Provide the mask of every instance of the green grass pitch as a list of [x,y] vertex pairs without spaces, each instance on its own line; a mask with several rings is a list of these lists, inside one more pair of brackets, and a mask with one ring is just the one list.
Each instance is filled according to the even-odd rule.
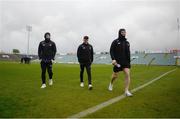
[[[77,113],[91,107],[99,104],[112,98],[123,94],[124,82],[124,76],[120,72],[120,76],[114,85],[114,89],[111,93],[107,89],[112,71],[112,65],[102,65],[92,64],[92,76],[93,90],[89,91],[87,85],[87,74],[84,75],[85,79],[85,87],[81,88],[79,85],[79,65],[71,64],[53,64],[54,78],[53,76],[54,84],[51,88],[48,84],[46,89],[40,89],[41,84],[40,73],[40,64],[32,64],[28,65],[16,63],[8,62],[0,62],[0,117],[46,117],[67,117]],[[177,68],[177,70],[141,90],[136,92],[133,97],[126,98],[120,101],[102,109],[94,113],[87,116],[95,118],[102,117],[162,117],[180,117],[180,68]],[[131,69],[131,89],[135,88],[170,70],[171,70],[177,67],[171,66],[150,66],[150,67],[139,65],[133,65]]]

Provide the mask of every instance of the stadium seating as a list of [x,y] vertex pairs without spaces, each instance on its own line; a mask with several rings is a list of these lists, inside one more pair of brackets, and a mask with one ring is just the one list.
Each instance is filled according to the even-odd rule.
[[[177,54],[173,53],[145,53],[147,54],[143,53],[140,53],[136,54],[131,54],[131,64],[135,64],[152,65],[175,65],[176,63],[176,59],[173,57]],[[111,64],[111,59],[109,54],[95,54],[94,57],[94,63],[97,64]],[[56,61],[60,63],[78,63],[77,56],[75,55],[61,55],[57,57],[56,56]]]
[[[22,57],[27,56],[24,54],[9,54],[1,53],[0,56],[0,61],[20,61]],[[38,59],[38,56],[36,55],[29,55],[29,57],[33,60]]]
[[[175,53],[134,53],[136,54],[131,54],[131,64],[135,64],[152,65],[176,65],[176,61],[177,63],[175,56],[177,56],[177,54]],[[78,62],[77,56],[74,54],[72,55],[57,55],[56,58],[56,62],[61,63],[70,63],[77,64]],[[111,59],[110,54],[95,54],[94,57],[94,63],[97,64],[111,64]],[[16,61],[20,61],[21,58],[25,56],[26,55],[20,54],[0,54],[0,60]],[[30,55],[31,59],[35,61],[38,61],[38,56],[36,55]]]

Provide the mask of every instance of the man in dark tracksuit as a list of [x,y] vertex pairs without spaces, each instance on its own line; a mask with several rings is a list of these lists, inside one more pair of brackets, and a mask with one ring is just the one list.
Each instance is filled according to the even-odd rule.
[[91,46],[88,42],[89,37],[88,36],[84,36],[83,43],[78,47],[77,54],[78,60],[80,64],[80,83],[81,81],[80,86],[83,87],[84,87],[84,83],[83,78],[84,69],[85,67],[88,75],[88,79],[89,89],[90,90],[92,89],[91,74],[91,65],[93,61],[93,49],[92,44]]
[[131,96],[133,95],[129,92],[130,78],[130,66],[131,68],[130,61],[130,45],[126,38],[125,39],[126,34],[126,30],[125,29],[121,29],[120,28],[118,36],[119,34],[119,37],[117,39],[112,42],[110,49],[110,53],[112,61],[113,66],[114,64],[112,78],[110,83],[109,86],[109,90],[112,91],[113,89],[113,83],[116,78],[117,80],[118,74],[121,70],[122,71],[125,73],[125,95],[127,96]]
[[56,52],[56,46],[54,42],[50,40],[50,34],[48,31],[44,36],[45,40],[40,42],[38,49],[38,54],[39,58],[41,61],[41,68],[42,72],[41,76],[42,80],[42,84],[41,88],[45,88],[46,86],[46,69],[47,69],[49,76],[49,85],[52,85],[53,84],[52,75],[53,77],[52,66],[52,60],[54,60]]

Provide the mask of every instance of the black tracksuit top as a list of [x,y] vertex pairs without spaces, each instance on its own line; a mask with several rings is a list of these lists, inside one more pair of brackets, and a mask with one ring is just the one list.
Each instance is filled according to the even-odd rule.
[[93,61],[93,49],[92,45],[83,43],[84,44],[81,44],[78,48],[77,52],[77,56],[79,63],[92,63]]
[[54,60],[56,52],[56,46],[54,42],[50,40],[49,42],[45,42],[45,40],[43,41],[41,41],[38,48],[38,53],[39,59],[46,60],[47,61],[48,60],[52,60],[53,59]]
[[118,64],[125,65],[129,65],[130,63],[130,45],[128,41],[127,42],[126,38],[120,38],[122,39],[117,39],[113,41],[110,48],[110,52],[111,58],[112,60],[116,60]]

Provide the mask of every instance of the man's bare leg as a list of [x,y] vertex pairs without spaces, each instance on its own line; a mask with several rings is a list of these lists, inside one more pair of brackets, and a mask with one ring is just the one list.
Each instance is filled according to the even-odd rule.
[[130,69],[128,68],[124,68],[123,70],[125,74],[125,93],[127,96],[131,96],[133,95],[129,92],[130,80]]
[[112,91],[113,89],[113,85],[114,81],[118,78],[118,72],[113,72],[109,86],[109,90]]
[[118,77],[118,72],[113,72],[112,75],[111,80],[111,84],[113,84],[113,83]]

